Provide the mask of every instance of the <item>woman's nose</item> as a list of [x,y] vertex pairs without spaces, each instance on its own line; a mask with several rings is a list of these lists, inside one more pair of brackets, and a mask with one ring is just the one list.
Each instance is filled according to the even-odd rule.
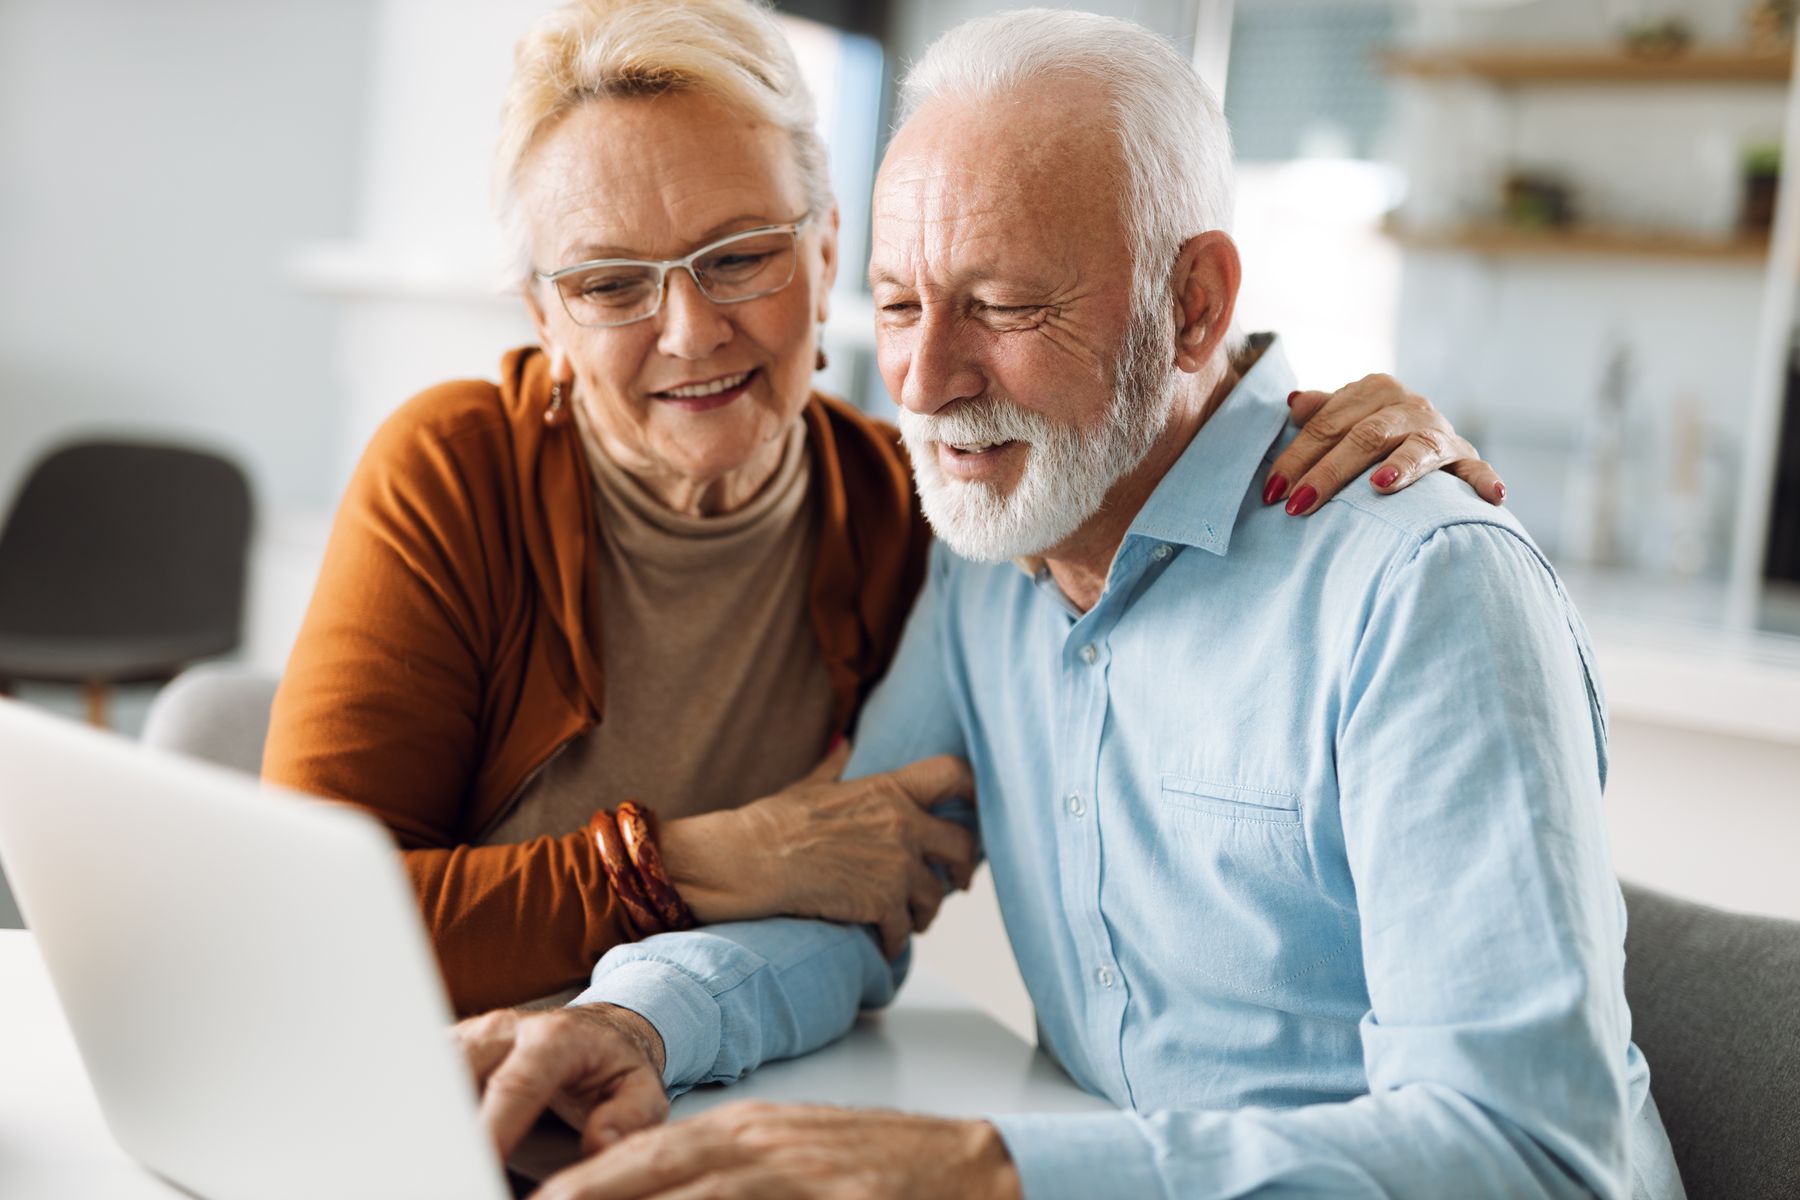
[[667,356],[685,359],[702,359],[731,339],[732,327],[721,308],[704,295],[691,275],[685,270],[676,269],[669,272],[665,280],[665,293],[659,316],[662,325],[657,348]]

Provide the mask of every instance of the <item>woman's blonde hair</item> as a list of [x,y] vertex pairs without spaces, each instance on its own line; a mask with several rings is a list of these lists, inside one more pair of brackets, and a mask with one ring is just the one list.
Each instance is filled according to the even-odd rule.
[[495,170],[495,205],[508,246],[508,283],[522,287],[531,277],[529,234],[518,195],[521,172],[536,137],[559,117],[592,97],[649,96],[682,91],[702,91],[788,132],[811,211],[824,213],[832,203],[826,148],[815,127],[815,107],[788,42],[764,0],[575,0],[537,20],[516,45],[514,72],[503,104]]

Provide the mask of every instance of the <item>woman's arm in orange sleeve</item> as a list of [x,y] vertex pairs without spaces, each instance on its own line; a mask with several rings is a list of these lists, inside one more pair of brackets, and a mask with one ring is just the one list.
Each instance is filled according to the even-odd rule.
[[598,958],[614,945],[631,940],[589,836],[581,832],[518,844],[404,850],[403,862],[417,894],[458,1017],[536,999],[585,982]]
[[628,937],[593,844],[580,833],[513,846],[474,847],[460,844],[482,739],[483,685],[508,593],[506,573],[526,570],[499,499],[504,486],[503,440],[489,432],[498,415],[458,411],[445,418],[429,392],[392,417],[372,441],[340,506],[315,592],[275,701],[262,770],[267,780],[305,792],[353,803],[383,820],[398,841],[458,1013],[533,999],[581,981],[604,950]]

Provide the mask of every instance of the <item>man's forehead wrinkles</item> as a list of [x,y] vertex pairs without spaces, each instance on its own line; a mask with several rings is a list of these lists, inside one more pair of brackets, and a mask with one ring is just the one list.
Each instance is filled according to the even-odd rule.
[[979,175],[969,171],[914,181],[898,180],[887,182],[876,191],[877,210],[893,208],[911,212],[928,211],[952,205],[969,213],[1015,204],[1023,197],[1036,197],[1039,193],[999,174]]

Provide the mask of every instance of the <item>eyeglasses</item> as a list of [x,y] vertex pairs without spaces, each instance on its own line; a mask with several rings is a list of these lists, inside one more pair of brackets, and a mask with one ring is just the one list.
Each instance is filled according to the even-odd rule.
[[583,327],[614,327],[648,319],[661,309],[670,270],[686,270],[702,295],[716,304],[738,303],[766,296],[784,288],[794,278],[799,232],[810,218],[809,214],[792,223],[760,227],[717,239],[681,259],[661,261],[614,259],[588,261],[549,272],[533,272],[538,280],[554,284],[570,319]]

